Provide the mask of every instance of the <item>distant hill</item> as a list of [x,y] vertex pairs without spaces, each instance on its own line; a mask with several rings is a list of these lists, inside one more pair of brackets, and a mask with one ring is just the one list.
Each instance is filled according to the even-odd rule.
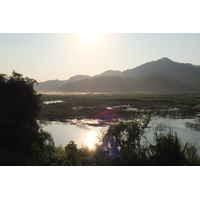
[[40,83],[34,86],[34,89],[39,92],[53,92],[58,90],[58,88],[67,83],[67,81],[53,80],[49,80],[45,82],[40,82]]
[[88,75],[76,75],[71,77],[67,80],[68,84],[69,82],[78,81],[90,78],[90,76]]
[[106,76],[108,77],[100,77],[82,80],[83,81],[78,81],[69,83],[59,88],[59,91],[66,92],[90,92],[95,93],[93,92],[104,93],[118,93],[141,92],[162,93],[192,92],[198,92],[198,89],[195,88],[177,80],[167,79],[169,78],[158,76],[152,76],[138,80],[135,79],[131,77],[110,77]]
[[88,78],[90,78],[90,76],[86,75],[78,75],[71,77],[67,80],[62,81],[58,80],[50,80],[45,82],[41,82],[37,85],[35,85],[35,90],[39,92],[56,92],[59,90],[57,89],[61,87],[61,86],[71,82],[78,81]]
[[200,68],[191,64],[178,63],[171,60],[170,59],[165,57],[166,58],[159,59],[159,60],[146,63],[135,68],[123,71],[122,74],[127,77],[149,76],[156,75],[161,75],[170,76],[181,80],[190,83],[196,80],[200,79]]
[[59,91],[66,92],[112,92],[110,93],[115,92],[130,92],[131,90],[132,89],[128,87],[132,85],[132,80],[126,77],[118,77],[120,76],[115,77],[103,76],[101,77],[95,77],[88,79],[83,80],[69,83],[59,88]]
[[137,92],[142,92],[161,93],[181,93],[196,92],[200,92],[198,89],[185,83],[185,82],[180,81],[177,79],[173,79],[170,77],[160,76],[156,75],[154,76],[150,76],[139,81],[137,81],[137,89],[136,87]]
[[93,76],[94,77],[108,76],[110,77],[123,76],[123,73],[117,70],[110,70],[106,71],[99,75]]
[[65,81],[59,81],[57,80],[44,82],[39,84],[35,89],[40,92],[48,92],[52,91],[61,92],[100,92],[115,93],[138,92],[157,92],[162,93],[169,92],[167,93],[184,92],[200,92],[200,66],[194,66],[196,65],[175,62],[166,57],[155,61],[149,62],[132,69],[129,69],[122,72],[115,70],[109,70],[102,73],[98,75],[92,77],[85,75],[80,75],[74,76],[69,79]]

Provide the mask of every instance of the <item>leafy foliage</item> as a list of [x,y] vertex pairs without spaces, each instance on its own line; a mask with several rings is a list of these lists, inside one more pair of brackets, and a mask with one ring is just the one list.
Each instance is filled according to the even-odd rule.
[[116,125],[110,126],[107,132],[103,137],[102,142],[102,149],[103,153],[106,157],[110,157],[112,159],[117,159],[116,162],[118,159],[119,164],[126,165],[141,164],[143,163],[140,163],[141,158],[145,156],[145,149],[143,145],[141,143],[142,138],[145,138],[145,129],[147,129],[151,116],[149,113],[148,117],[144,118],[145,119],[139,120],[133,119],[132,121],[128,122],[120,122],[120,123]]
[[5,154],[7,161],[9,156],[11,161],[13,156],[20,162],[15,162],[15,164],[25,164],[29,160],[41,150],[42,151],[46,142],[53,143],[53,140],[50,134],[42,130],[36,119],[38,117],[40,110],[40,99],[41,95],[38,94],[34,91],[33,86],[36,82],[35,80],[25,77],[25,78],[20,74],[13,72],[11,77],[3,74],[0,75],[0,164],[10,165],[5,159]]
[[177,136],[177,133],[170,130],[167,134],[162,133],[158,135],[159,134],[155,134],[155,140],[156,144],[154,146],[150,145],[151,156],[151,160],[153,165],[176,166],[183,165],[199,165],[199,160],[197,155],[197,151],[196,146],[188,143],[182,144],[180,140]]
[[168,133],[161,133],[159,134],[155,133],[155,140],[154,144],[149,143],[145,136],[145,132],[151,119],[151,115],[147,115],[145,119],[139,120],[135,120],[128,122],[121,122],[118,124],[111,126],[106,133],[102,136],[100,148],[96,151],[96,156],[101,157],[105,157],[97,164],[102,165],[142,165],[167,166],[198,165],[200,164],[195,145],[187,143],[183,145],[180,140],[177,136],[177,134],[170,130]]

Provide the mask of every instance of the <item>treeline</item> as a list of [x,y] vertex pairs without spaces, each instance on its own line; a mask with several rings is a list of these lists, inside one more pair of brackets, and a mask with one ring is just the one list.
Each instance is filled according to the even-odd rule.
[[99,143],[95,145],[95,149],[91,150],[87,147],[78,148],[74,141],[70,141],[65,147],[55,147],[53,139],[50,133],[44,131],[37,119],[41,111],[41,95],[37,94],[33,87],[36,82],[35,80],[25,77],[20,74],[13,72],[12,76],[8,76],[4,74],[0,74],[0,165],[7,166],[7,165],[18,166],[121,166],[157,166],[162,165],[166,166],[170,165],[199,165],[200,163],[197,153],[197,149],[194,145],[188,144],[183,145],[175,133],[171,131],[165,134],[155,134],[155,138],[154,143],[150,144],[146,138],[146,134],[151,118],[151,112],[147,116],[138,120],[133,120],[129,122],[121,122],[118,124],[110,126],[106,132],[99,136]]

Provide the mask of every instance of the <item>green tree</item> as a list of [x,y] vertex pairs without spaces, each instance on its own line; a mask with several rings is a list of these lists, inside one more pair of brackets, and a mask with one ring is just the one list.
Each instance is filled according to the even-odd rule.
[[110,126],[106,133],[102,136],[101,141],[102,142],[101,147],[101,151],[103,156],[107,157],[111,161],[110,164],[113,165],[142,165],[145,161],[147,157],[146,156],[146,147],[141,141],[146,138],[145,136],[145,132],[151,119],[151,113],[149,113],[144,119],[138,120],[134,119],[131,121],[125,122],[121,122],[118,124]]
[[[11,164],[22,165],[29,161],[36,153],[44,150],[44,145],[49,143],[53,144],[53,140],[50,134],[44,131],[36,120],[39,114],[41,108],[40,105],[40,101],[41,95],[36,93],[33,87],[37,82],[34,80],[23,76],[13,71],[12,76],[8,76],[4,74],[0,74],[0,164],[3,165]],[[9,156],[13,158],[9,159]],[[13,159],[14,156],[17,159]],[[15,160],[16,162],[12,161]]]
[[77,164],[77,152],[78,154],[77,144],[73,143],[75,142],[71,140],[67,145],[65,148],[65,151],[67,155],[67,159],[70,161],[71,165],[76,166]]
[[138,120],[135,119],[131,121],[125,122],[121,122],[118,124],[110,126],[108,130],[101,136],[100,141],[100,145],[97,146],[96,151],[94,155],[95,160],[98,165],[143,165],[151,166],[149,165],[159,166],[196,165],[200,164],[197,154],[196,146],[188,143],[182,144],[176,133],[170,130],[167,134],[165,133],[155,133],[155,140],[153,144],[152,144],[146,139],[145,134],[148,129],[149,123],[151,119],[152,115],[150,114],[142,119]]
[[166,166],[172,166],[193,165],[198,165],[199,163],[197,153],[197,151],[196,146],[188,143],[184,144],[183,145],[177,135],[177,133],[172,131],[170,129],[168,133],[161,133],[159,134],[155,133],[155,145],[150,145],[149,149],[151,153],[150,152],[151,160],[151,165],[154,165],[159,166],[157,165]]

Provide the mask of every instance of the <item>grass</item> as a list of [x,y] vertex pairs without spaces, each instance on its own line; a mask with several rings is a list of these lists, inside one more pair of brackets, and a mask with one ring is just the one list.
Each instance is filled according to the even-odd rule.
[[[200,94],[195,94],[191,93],[185,94],[161,94],[141,93],[133,94],[127,93],[129,94],[70,94],[56,95],[52,95],[42,94],[42,102],[46,101],[61,100],[65,102],[54,104],[50,104],[46,105],[42,104],[42,111],[39,119],[55,120],[77,118],[90,118],[105,110],[107,106],[108,107],[124,105],[136,108],[144,108],[155,109],[160,108],[165,106],[166,108],[175,107],[186,107],[182,110],[182,114],[187,115],[193,115],[199,111],[199,108],[193,108],[200,103]],[[120,115],[125,117],[130,115],[134,115],[137,113],[136,111],[128,112],[121,108],[114,108]],[[75,107],[78,107],[82,105],[82,109],[75,109]]]

